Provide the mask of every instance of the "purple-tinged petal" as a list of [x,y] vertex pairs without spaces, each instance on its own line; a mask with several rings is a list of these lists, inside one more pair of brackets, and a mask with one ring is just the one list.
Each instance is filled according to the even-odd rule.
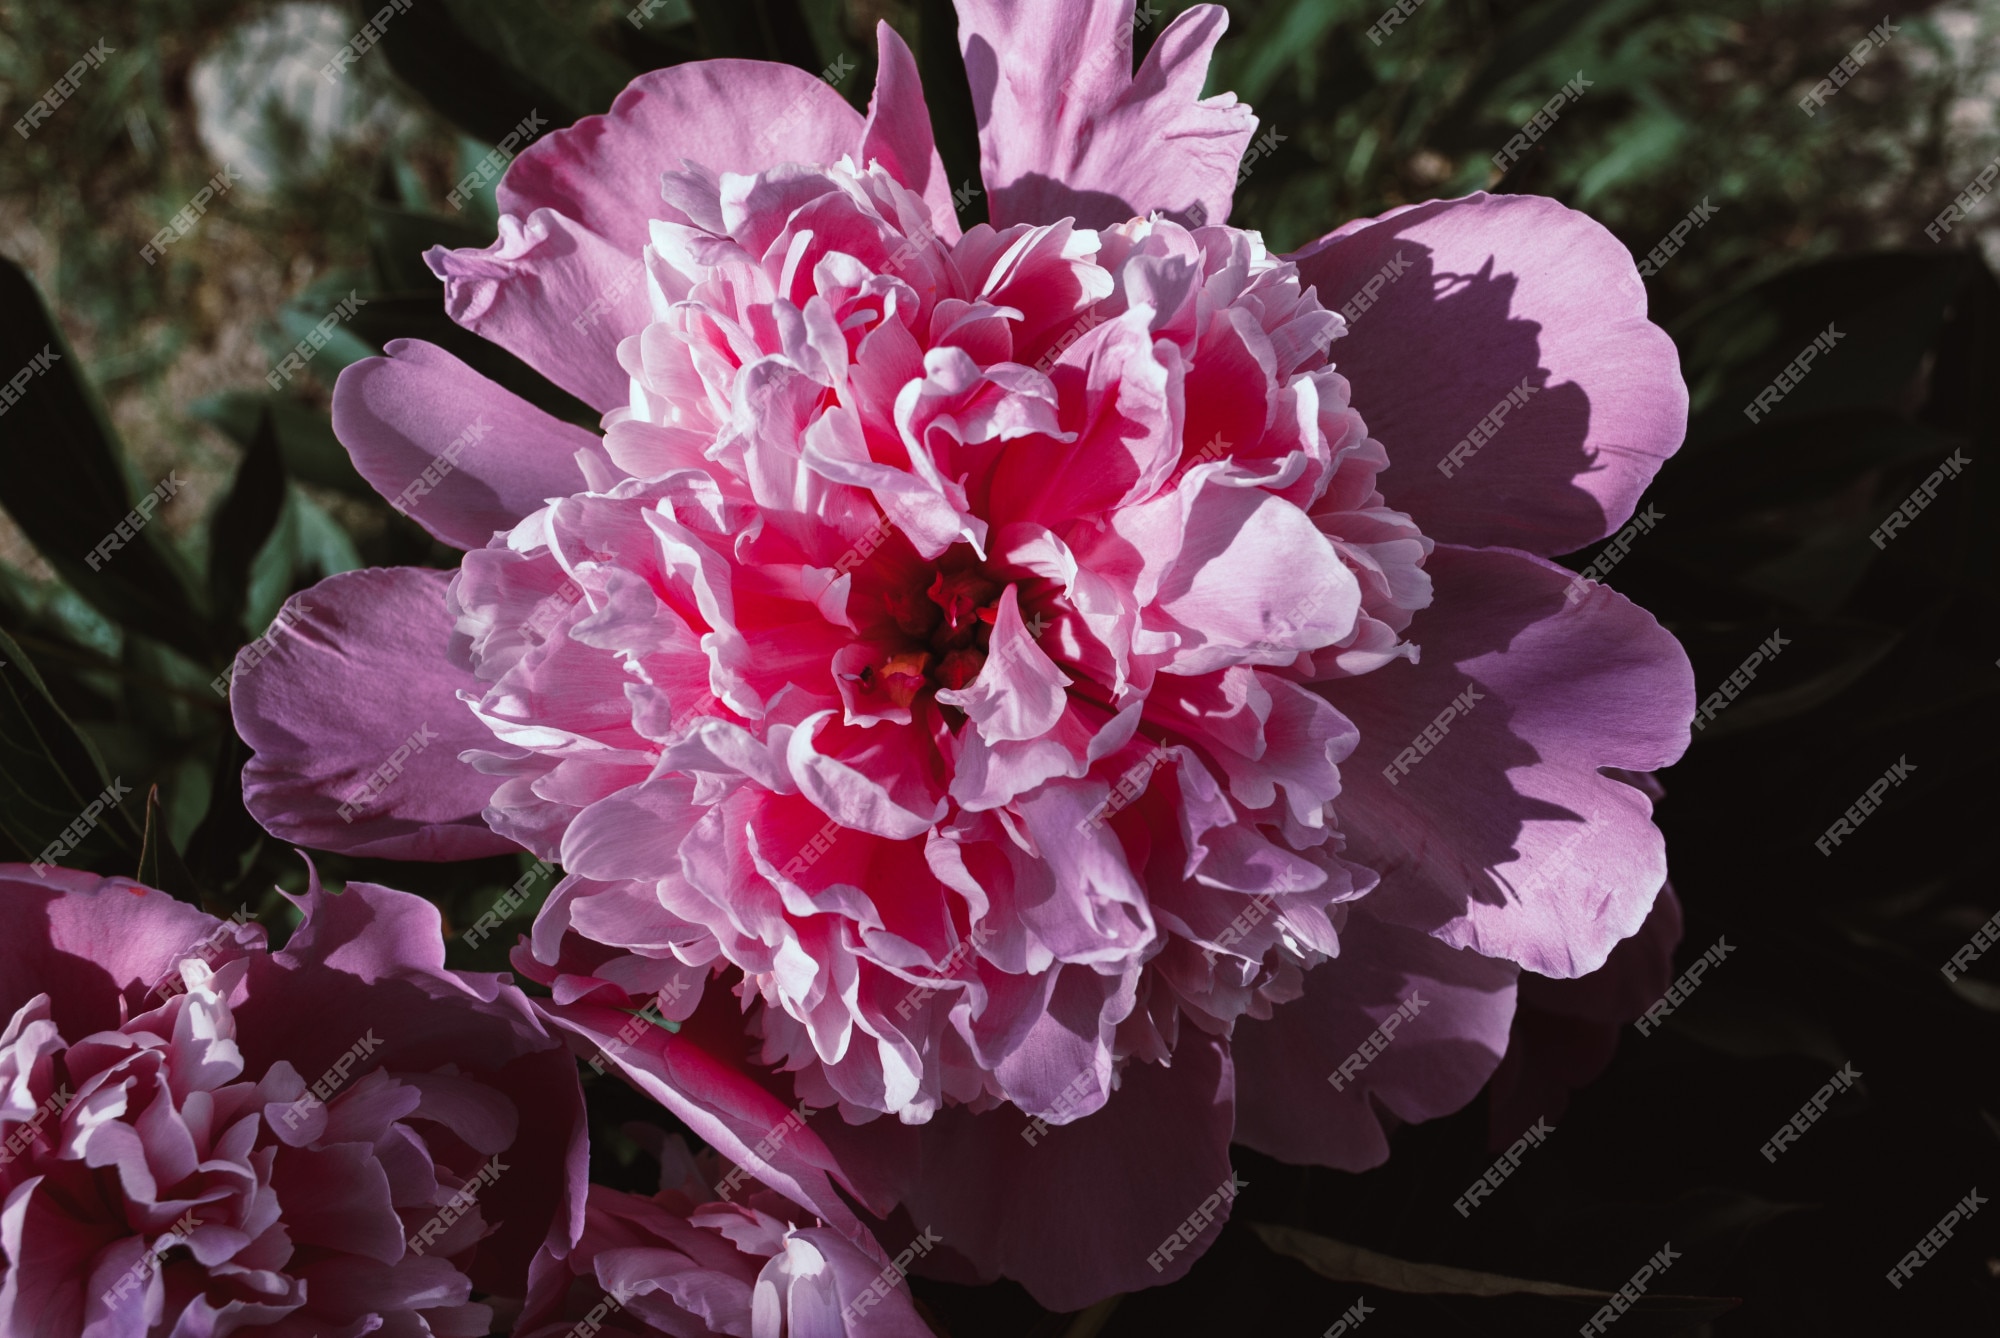
[[[1236,1140],[1281,1160],[1358,1171],[1380,1164],[1390,1155],[1384,1119],[1418,1122],[1455,1112],[1474,1097],[1501,1061],[1515,1007],[1515,966],[1446,945],[1420,931],[1378,922],[1367,913],[1372,897],[1355,904],[1340,935],[1340,955],[1307,971],[1303,997],[1276,1007],[1269,1021],[1241,1020],[1232,1039],[1238,1108]],[[1386,1042],[1371,1039],[1380,1028],[1391,1032]]]
[[[1215,1037],[1184,1038],[1171,1068],[1134,1062],[1124,1073],[1123,1084],[1100,1111],[1066,1125],[1039,1127],[1009,1107],[975,1115],[953,1106],[920,1127],[885,1121],[829,1129],[826,1137],[848,1167],[877,1166],[894,1176],[909,1223],[934,1230],[943,1244],[916,1270],[966,1283],[1013,1277],[1050,1310],[1078,1310],[1114,1293],[1162,1285],[1181,1278],[1221,1231],[1235,1187],[1227,1150],[1235,1107],[1229,1047]],[[1205,1208],[1205,1222],[1190,1245],[1173,1238]],[[1087,1204],[1103,1205],[1104,1211],[1078,1211]]]
[[1580,976],[1601,966],[1615,943],[1639,930],[1665,878],[1665,854],[1648,795],[1602,770],[1650,771],[1674,762],[1685,748],[1696,706],[1691,668],[1680,645],[1647,613],[1607,588],[1592,585],[1572,604],[1570,573],[1524,553],[1439,546],[1427,564],[1437,595],[1410,628],[1422,658],[1316,688],[1361,730],[1361,742],[1342,769],[1341,824],[1349,839],[1348,856],[1381,872],[1383,886],[1368,900],[1373,913],[1551,977]]
[[[1348,312],[1349,330],[1329,351],[1353,391],[1353,404],[1394,462],[1379,483],[1390,506],[1412,515],[1427,535],[1444,543],[1513,547],[1543,555],[1572,551],[1614,532],[1629,518],[1642,491],[1685,435],[1688,399],[1673,343],[1646,315],[1646,294],[1629,252],[1590,217],[1540,197],[1472,195],[1459,200],[1428,202],[1348,225],[1291,257],[1327,307]],[[1481,443],[1471,435],[1512,394],[1502,425]]]
[[450,655],[452,624],[445,602],[446,572],[399,567],[338,574],[288,602],[270,639],[271,651],[258,660],[259,642],[240,652],[232,684],[232,706],[237,730],[256,753],[244,769],[245,805],[274,836],[311,847],[361,855],[449,861],[517,849],[479,818],[495,783],[457,760],[464,750],[492,745],[492,735],[455,694],[482,688]]
[[554,418],[498,386],[444,350],[417,340],[394,340],[386,346],[387,357],[367,358],[343,370],[335,386],[332,410],[334,429],[364,477],[389,501],[439,539],[461,549],[483,548],[496,532],[509,530],[549,499],[587,490],[586,480],[577,463],[577,452],[604,453],[597,434]]

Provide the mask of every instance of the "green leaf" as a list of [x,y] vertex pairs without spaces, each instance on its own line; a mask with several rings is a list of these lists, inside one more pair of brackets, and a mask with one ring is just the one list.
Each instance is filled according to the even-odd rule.
[[72,849],[50,852],[50,847],[110,786],[110,780],[94,747],[61,710],[27,656],[10,636],[0,631],[0,835],[25,860],[53,853],[53,862],[94,868],[110,853],[119,854],[119,867],[129,867],[138,850],[138,829],[114,802]]
[[639,71],[596,45],[584,31],[560,19],[533,0],[444,0],[412,6],[387,25],[381,43],[395,72],[457,126],[486,143],[497,145],[533,112],[555,129],[588,115],[603,112]]
[[274,395],[261,392],[232,391],[199,400],[191,407],[195,416],[217,427],[246,451],[250,448],[267,413],[276,434],[284,471],[295,480],[360,497],[375,498],[376,492],[356,471],[349,456],[333,433],[325,412],[311,408],[289,395]]
[[211,518],[209,568],[211,599],[218,615],[239,631],[248,632],[244,618],[253,564],[276,527],[286,498],[286,483],[272,416],[266,412],[237,472],[233,486]]
[[[1616,1293],[1434,1264],[1410,1262],[1291,1227],[1262,1223],[1248,1224],[1273,1252],[1294,1259],[1327,1279],[1408,1294],[1471,1297],[1529,1295],[1570,1300],[1579,1313],[1587,1313]],[[1677,1323],[1690,1326],[1724,1313],[1737,1303],[1729,1298],[1646,1292],[1629,1311],[1671,1315]]]
[[0,257],[0,383],[14,400],[0,409],[0,503],[65,582],[116,623],[166,642],[199,661],[211,658],[219,650],[211,622],[197,602],[185,566],[150,525],[138,528],[129,540],[116,532],[135,508],[120,448],[74,356],[27,274],[13,262]]

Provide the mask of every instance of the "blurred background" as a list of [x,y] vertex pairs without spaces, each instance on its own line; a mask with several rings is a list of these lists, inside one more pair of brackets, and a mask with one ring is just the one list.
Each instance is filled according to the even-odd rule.
[[[1248,1189],[1220,1240],[1185,1282],[1074,1316],[1045,1315],[1017,1288],[914,1287],[947,1334],[1325,1333],[1362,1298],[1368,1333],[1569,1333],[1600,1305],[1548,1287],[1615,1288],[1666,1241],[1684,1254],[1616,1333],[2000,1333],[2000,1209],[1978,1216],[1900,1290],[1883,1275],[1969,1188],[2000,1188],[2000,952],[1950,980],[1939,969],[2000,906],[1992,830],[2000,708],[1994,437],[2000,426],[2000,209],[1976,182],[2000,152],[2000,4],[1876,8],[1799,0],[1427,0],[1385,29],[1383,0],[1239,0],[1212,76],[1277,132],[1249,165],[1230,221],[1289,251],[1360,215],[1479,189],[1547,194],[1594,215],[1643,258],[1654,317],[1676,338],[1694,401],[1688,439],[1645,499],[1662,517],[1607,577],[1681,636],[1705,696],[1775,630],[1791,645],[1666,774],[1659,812],[1686,921],[1677,967],[1724,940],[1734,951],[1660,1033],[1599,1036],[1527,991],[1517,1036],[1552,1047],[1573,1098],[1530,1110],[1496,1092],[1454,1118],[1400,1131],[1391,1163],[1363,1176],[1291,1169],[1237,1150]],[[913,0],[400,0],[375,43],[329,79],[321,72],[380,6],[228,0],[7,0],[0,8],[0,378],[31,367],[34,383],[0,418],[0,858],[31,858],[114,776],[133,793],[64,863],[145,877],[221,912],[249,906],[282,938],[304,865],[250,822],[237,794],[243,755],[213,680],[294,591],[354,566],[457,562],[362,483],[329,430],[329,391],[341,368],[400,336],[431,339],[563,417],[593,416],[506,354],[449,324],[422,250],[490,242],[497,218],[477,165],[531,111],[554,128],[603,109],[636,73],[693,58],[740,55],[840,71],[838,91],[865,107],[878,18],[897,26],[918,54],[949,178],[976,181],[977,145],[948,2]],[[438,867],[321,856],[329,880],[368,877],[434,898],[454,936],[529,868],[525,857]],[[650,1166],[627,1122],[668,1118],[605,1079],[591,1084],[599,1178],[644,1187]],[[1755,427],[1739,410],[1829,322],[1845,333],[1840,370],[1809,378]],[[1537,1113],[1559,1130],[1469,1219],[1450,1204]],[[1864,1075],[1776,1165],[1756,1149],[1843,1063]],[[1895,761],[1912,773],[1853,839],[1824,855],[1814,839]],[[1971,462],[1901,534],[1879,546],[1868,535],[1948,457]],[[1585,91],[1505,174],[1491,159],[1538,109],[1579,74]],[[165,500],[123,548],[91,554],[147,494]],[[452,941],[454,964],[501,969],[507,946]],[[1140,54],[1184,5],[1156,0],[1138,16]],[[1845,82],[1808,113],[1799,100],[1833,77]],[[1293,1229],[1280,1252],[1250,1222]],[[1965,221],[1934,222],[1964,191]]]

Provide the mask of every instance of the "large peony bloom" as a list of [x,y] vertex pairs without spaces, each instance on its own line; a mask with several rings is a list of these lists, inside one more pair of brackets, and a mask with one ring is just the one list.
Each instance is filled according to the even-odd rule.
[[[1518,971],[1584,975],[1643,923],[1666,872],[1648,796],[1626,780],[1677,758],[1694,708],[1687,660],[1648,614],[1546,559],[1613,533],[1684,429],[1686,393],[1628,254],[1596,223],[1546,199],[1474,196],[1353,223],[1289,258],[1224,222],[1253,117],[1229,95],[1198,100],[1223,11],[1197,6],[1169,24],[1133,75],[1129,2],[960,0],[960,33],[979,117],[990,222],[960,233],[910,54],[886,25],[868,118],[798,69],[727,60],[645,74],[611,108],[529,148],[500,185],[501,239],[485,251],[432,252],[451,313],[603,413],[601,434],[552,419],[433,347],[407,341],[341,375],[333,420],[364,475],[466,558],[457,573],[379,569],[332,578],[304,596],[274,654],[236,675],[249,807],[282,838],[356,853],[447,859],[523,847],[567,870],[517,964],[553,987],[552,1015],[733,1159],[858,1239],[865,1213],[942,1236],[928,1268],[961,1281],[1010,1275],[1059,1310],[1180,1275],[1226,1213],[1231,1138],[1286,1159],[1358,1169],[1387,1156],[1386,1128],[1463,1106],[1505,1051]],[[681,1029],[618,1040],[633,1004],[651,995]],[[827,1111],[775,1148],[767,1135],[796,1103]]]
[[677,1136],[662,1141],[663,1189],[651,1198],[592,1185],[582,1237],[569,1257],[570,1280],[560,1308],[542,1327],[522,1338],[579,1338],[600,1332],[620,1338],[712,1338],[930,1338],[931,1332],[912,1307],[903,1271],[928,1245],[910,1247],[907,1257],[886,1263],[836,1231],[802,1218],[798,1205],[753,1183],[740,1195],[731,1176],[720,1177],[731,1199],[718,1198],[712,1157],[697,1163]]
[[444,970],[436,909],[417,897],[355,883],[337,897],[315,888],[299,902],[306,918],[282,951],[266,951],[261,928],[220,920],[133,882],[56,869],[43,881],[16,864],[0,873],[0,1185],[0,1331],[10,1335],[203,1338],[248,1330],[306,1338],[357,1338],[367,1332],[473,1338],[513,1326],[532,1280],[551,1304],[583,1217],[587,1152],[575,1063],[504,978]]

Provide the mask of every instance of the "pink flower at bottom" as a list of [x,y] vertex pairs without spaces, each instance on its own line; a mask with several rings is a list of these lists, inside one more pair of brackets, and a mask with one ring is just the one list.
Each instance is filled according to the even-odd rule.
[[[1471,196],[1352,223],[1288,258],[1226,223],[1237,164],[1257,122],[1232,96],[1198,99],[1223,12],[1203,5],[1177,17],[1130,75],[1130,4],[962,1],[959,32],[978,107],[989,222],[960,233],[909,53],[887,27],[869,116],[792,68],[715,60],[645,74],[611,108],[524,151],[500,186],[501,238],[486,251],[432,252],[451,314],[603,413],[601,434],[551,419],[432,346],[402,341],[341,375],[333,420],[363,475],[466,557],[457,572],[363,571],[322,582],[264,662],[240,664],[233,693],[251,811],[280,837],[363,854],[446,859],[524,847],[566,869],[516,965],[552,988],[548,1014],[727,1155],[859,1242],[870,1218],[933,1222],[947,1243],[924,1267],[960,1281],[1012,1276],[1058,1310],[1181,1275],[1215,1232],[1161,1251],[1228,1176],[1231,1139],[1290,1160],[1359,1169],[1386,1157],[1388,1129],[1463,1106],[1505,1052],[1519,971],[1583,976],[1643,923],[1666,874],[1648,795],[1620,777],[1667,765],[1686,744],[1693,683],[1680,647],[1641,609],[1547,560],[1615,532],[1684,428],[1687,393],[1626,251],[1596,223],[1547,199]],[[631,1008],[650,997],[681,1029],[619,1041]],[[829,1112],[767,1154],[767,1132],[799,1101]]]
[[913,1309],[905,1277],[911,1261],[931,1247],[927,1240],[887,1263],[835,1230],[801,1219],[798,1205],[752,1182],[726,1199],[719,1198],[677,1136],[664,1142],[663,1159],[677,1183],[651,1198],[592,1185],[582,1237],[567,1262],[572,1279],[557,1314],[523,1338],[585,1338],[597,1334],[701,1338],[725,1334],[748,1338],[929,1338],[931,1331]]
[[513,1327],[529,1289],[557,1277],[582,1221],[586,1156],[582,1104],[573,1062],[504,978],[445,971],[436,910],[417,897],[356,883],[337,897],[315,888],[299,902],[306,918],[280,952],[266,951],[261,928],[220,920],[136,883],[56,869],[43,881],[13,864],[0,872],[0,1297],[0,1331],[10,1335],[203,1338],[248,1330],[304,1338],[356,1338],[371,1331],[473,1338]]

